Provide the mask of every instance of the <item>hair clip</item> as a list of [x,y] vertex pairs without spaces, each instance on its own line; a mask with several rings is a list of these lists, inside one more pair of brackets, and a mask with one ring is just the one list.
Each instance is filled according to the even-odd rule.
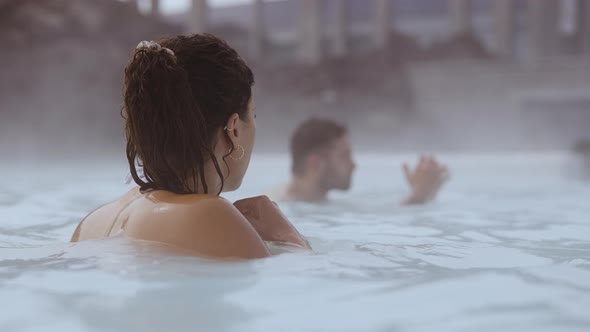
[[136,49],[141,50],[159,51],[163,50],[170,55],[175,58],[175,53],[170,49],[162,46],[156,42],[152,41],[144,41],[146,40],[142,41],[137,45]]

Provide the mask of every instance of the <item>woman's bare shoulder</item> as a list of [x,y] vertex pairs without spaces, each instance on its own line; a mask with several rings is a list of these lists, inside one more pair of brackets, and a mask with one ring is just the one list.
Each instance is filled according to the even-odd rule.
[[106,233],[106,229],[116,221],[116,218],[125,207],[135,200],[141,197],[141,195],[138,188],[132,189],[116,200],[104,204],[93,210],[81,220],[71,238],[71,242],[75,242],[79,241],[104,237]]
[[[147,240],[163,242],[183,249],[192,251],[199,255],[216,258],[257,258],[269,256],[269,252],[258,234],[242,214],[226,199],[212,195],[179,195],[158,194],[145,197],[154,204],[140,213],[142,221],[130,223],[126,229],[126,233],[130,236]],[[133,209],[141,209],[143,204],[137,204]]]

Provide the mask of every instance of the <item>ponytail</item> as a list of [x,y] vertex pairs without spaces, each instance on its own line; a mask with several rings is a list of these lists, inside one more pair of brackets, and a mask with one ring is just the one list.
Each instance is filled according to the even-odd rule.
[[[143,41],[138,46],[125,70],[124,110],[123,114],[126,120],[125,131],[127,142],[126,152],[132,178],[143,190],[166,190],[181,194],[196,193],[199,184],[206,194],[209,190],[205,178],[204,165],[206,161],[212,159],[223,186],[223,176],[213,152],[203,113],[193,93],[186,70],[180,65],[173,51],[154,42]],[[143,166],[144,180],[137,173],[137,166]]]

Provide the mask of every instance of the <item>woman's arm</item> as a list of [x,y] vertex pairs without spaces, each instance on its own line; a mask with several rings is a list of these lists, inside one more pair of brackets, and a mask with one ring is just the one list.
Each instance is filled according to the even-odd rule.
[[270,241],[287,243],[296,245],[306,249],[311,249],[310,245],[304,238],[282,213],[275,203],[270,200],[267,196],[258,196],[237,201],[233,204],[243,215],[264,241]]

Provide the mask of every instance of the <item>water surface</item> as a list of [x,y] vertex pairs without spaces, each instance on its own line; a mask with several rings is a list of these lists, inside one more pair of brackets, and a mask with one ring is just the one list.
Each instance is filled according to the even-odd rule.
[[[126,174],[125,162],[106,162],[92,166],[76,164],[51,165],[3,166],[0,193],[0,331],[429,331],[588,331],[590,327],[590,212],[588,205],[590,184],[578,181],[571,173],[569,157],[562,155],[519,155],[447,156],[454,177],[434,204],[418,207],[398,207],[406,189],[399,164],[407,157],[357,156],[359,167],[352,192],[333,195],[330,205],[282,204],[284,212],[310,241],[316,254],[286,254],[259,261],[239,263],[219,263],[196,258],[168,256],[164,247],[118,238],[72,244],[67,242],[79,220],[88,212],[131,188],[122,182]],[[289,165],[285,158],[265,155],[255,157],[241,191],[226,195],[230,200],[260,194],[287,180]]]

